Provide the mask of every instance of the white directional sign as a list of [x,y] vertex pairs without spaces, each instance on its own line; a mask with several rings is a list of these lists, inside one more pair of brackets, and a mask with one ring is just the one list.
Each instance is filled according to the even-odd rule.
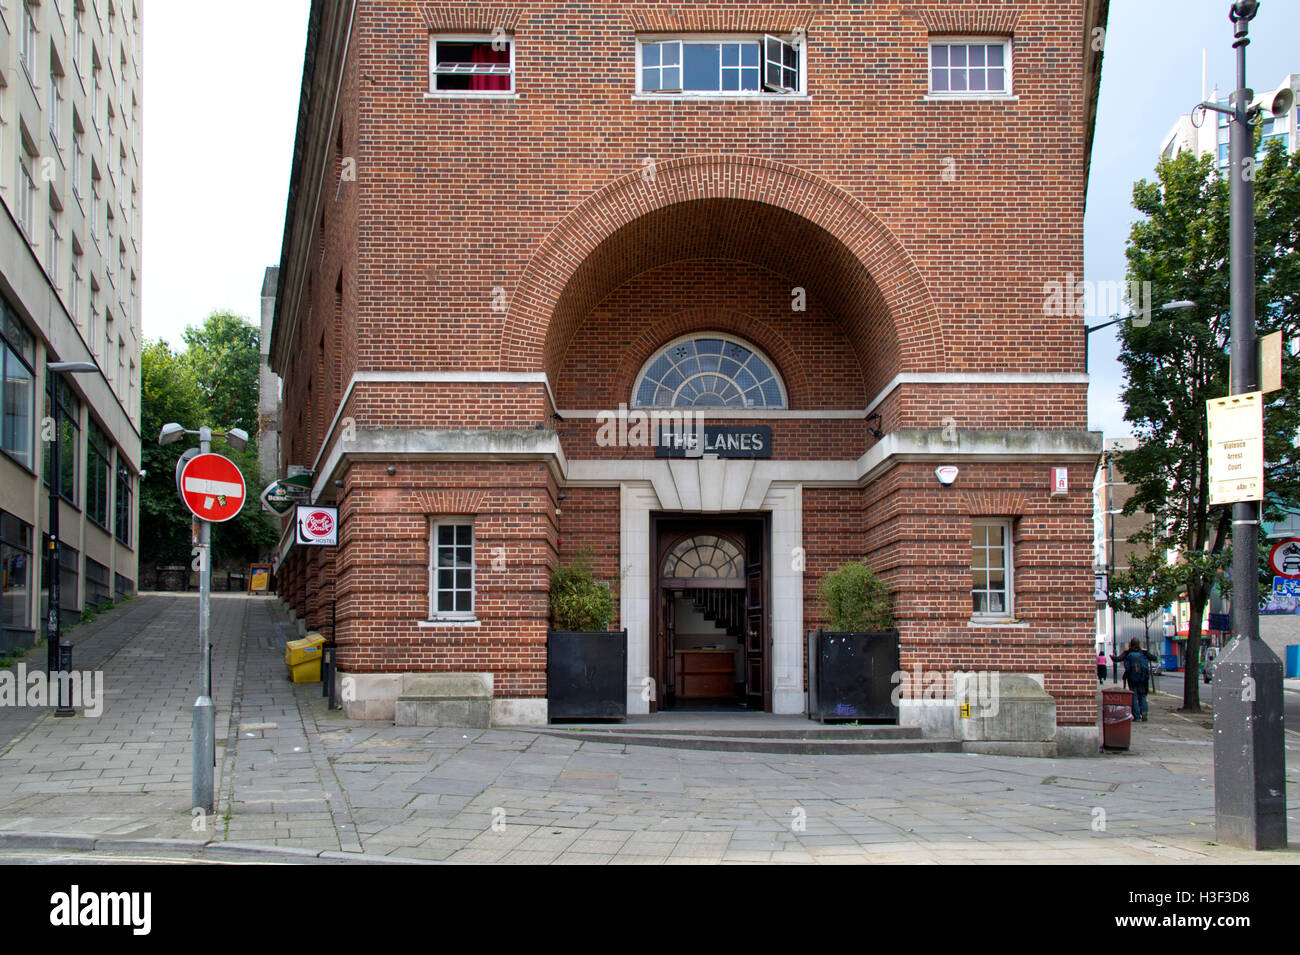
[[1260,392],[1250,392],[1207,401],[1210,505],[1262,500],[1264,488],[1264,472],[1262,396]]

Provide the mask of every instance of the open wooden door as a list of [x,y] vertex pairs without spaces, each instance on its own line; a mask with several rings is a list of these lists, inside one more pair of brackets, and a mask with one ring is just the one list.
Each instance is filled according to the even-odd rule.
[[744,664],[746,705],[753,710],[764,711],[770,709],[770,688],[768,684],[767,633],[764,595],[765,589],[763,552],[765,540],[762,526],[757,524],[746,530],[745,594],[745,659]]
[[660,617],[662,624],[660,631],[657,657],[658,673],[651,708],[651,713],[671,705],[671,699],[675,694],[675,594],[671,591],[659,588],[661,611]]

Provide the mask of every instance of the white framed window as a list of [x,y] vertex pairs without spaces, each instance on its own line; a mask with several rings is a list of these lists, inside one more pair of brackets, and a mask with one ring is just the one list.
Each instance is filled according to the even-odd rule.
[[62,127],[62,107],[63,97],[61,89],[62,74],[52,71],[49,79],[48,96],[48,126],[50,138],[56,152],[61,149],[60,136],[59,132]]
[[89,232],[92,240],[98,249],[100,242],[99,216],[100,202],[100,178],[97,174],[97,170],[92,163],[91,178],[91,204],[89,212]]
[[51,282],[57,287],[59,286],[59,254],[61,239],[58,229],[57,215],[51,210],[47,220],[47,227],[45,253],[45,266]]
[[1014,609],[1012,521],[1008,520],[993,520],[979,519],[972,521],[972,616],[976,619],[1008,620],[1013,618]]
[[430,520],[429,557],[429,618],[473,620],[475,603],[474,528],[472,517],[440,517]]
[[940,39],[931,39],[929,47],[929,95],[933,97],[971,98],[1011,96],[1012,92],[1012,43],[1010,38],[968,37],[945,37]]
[[31,167],[31,157],[20,142],[18,154],[17,209],[17,222],[29,241],[32,241],[34,221],[33,220],[37,191]]
[[638,38],[636,71],[638,94],[656,96],[703,96],[730,97],[803,95],[807,90],[803,35],[780,36],[757,34],[720,36],[712,35],[651,36]]
[[71,186],[74,197],[80,206],[82,191],[81,170],[83,159],[81,140],[82,134],[75,129],[75,122],[72,143],[72,167]]
[[29,81],[34,83],[33,78],[35,66],[34,62],[36,47],[36,32],[35,21],[30,2],[22,0],[20,4],[22,8],[19,41],[19,61]]
[[75,0],[72,15],[73,29],[71,55],[73,71],[81,79],[80,55],[83,35],[82,18],[84,11],[84,3],[79,0]]
[[515,45],[512,37],[501,31],[489,35],[430,35],[430,94],[456,96],[509,96],[515,94]]
[[75,234],[73,237],[70,276],[69,299],[69,308],[74,324],[79,323],[79,289],[81,281],[81,264],[83,252],[77,244]]

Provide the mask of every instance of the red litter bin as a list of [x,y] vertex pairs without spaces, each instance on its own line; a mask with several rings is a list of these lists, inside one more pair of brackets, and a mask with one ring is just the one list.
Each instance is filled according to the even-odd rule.
[[1103,689],[1103,748],[1129,750],[1132,715],[1132,691],[1120,688]]

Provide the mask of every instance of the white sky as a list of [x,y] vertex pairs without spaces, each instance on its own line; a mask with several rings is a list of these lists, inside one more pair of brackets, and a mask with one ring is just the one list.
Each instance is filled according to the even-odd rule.
[[[224,0],[220,3],[151,0],[144,9],[143,327],[146,339],[164,338],[179,348],[181,331],[219,308],[257,320],[264,269],[278,263],[295,130],[309,0]],[[1200,101],[1202,47],[1209,52],[1209,83],[1227,89],[1233,78],[1229,0],[1125,0],[1111,6],[1085,228],[1085,278],[1095,283],[1125,280],[1124,247],[1134,215],[1130,204],[1133,181],[1152,177],[1161,141],[1177,117]],[[1252,27],[1248,77],[1257,90],[1272,89],[1287,72],[1300,71],[1300,0],[1265,0]],[[1111,437],[1130,433],[1117,397],[1122,383],[1113,328],[1091,335],[1089,423]]]
[[189,0],[150,0],[143,8],[143,211],[142,320],[145,339],[163,338],[180,348],[183,328],[199,324],[214,310],[228,309],[257,323],[264,270],[279,261],[305,46],[309,0],[223,0],[214,4]]

